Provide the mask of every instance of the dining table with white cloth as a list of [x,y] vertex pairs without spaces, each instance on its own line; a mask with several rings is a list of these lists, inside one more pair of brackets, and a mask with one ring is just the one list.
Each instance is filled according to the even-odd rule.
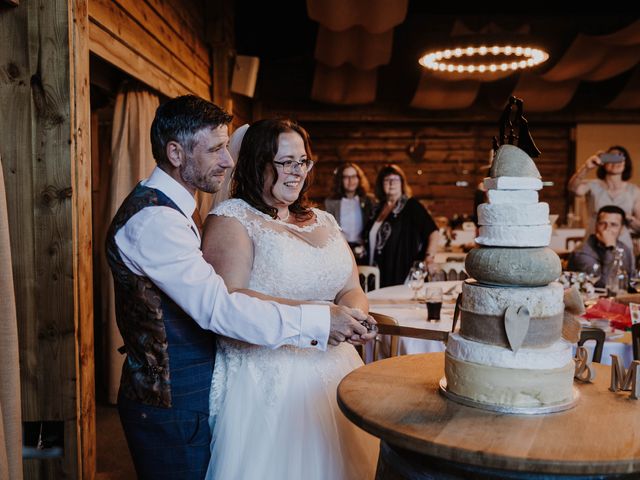
[[[427,282],[418,293],[418,301],[412,300],[413,292],[407,285],[397,285],[374,290],[367,293],[370,311],[383,314],[394,318],[400,326],[440,332],[451,332],[456,299],[462,288],[462,281],[440,281],[438,282]],[[430,340],[400,336],[398,344],[398,355],[421,353],[440,352],[445,350],[445,342],[437,340]],[[443,293],[443,301],[439,321],[428,321],[426,304],[424,298],[427,288],[441,288]],[[365,350],[365,359],[368,364],[373,358],[373,347],[370,341]],[[388,352],[390,341],[388,335],[380,335],[382,344],[382,352]]]
[[[400,326],[442,332],[448,332],[452,330],[455,305],[456,299],[462,288],[462,281],[441,281],[439,282],[427,282],[418,294],[419,301],[412,300],[413,292],[408,285],[397,285],[374,290],[367,293],[370,311],[390,316],[396,320]],[[633,359],[630,334],[612,329],[605,329],[606,335],[601,362],[605,365],[611,365],[611,354],[617,355],[627,368]],[[430,340],[400,336],[398,344],[398,355],[438,352],[445,351],[445,342],[437,340]],[[427,310],[424,296],[427,288],[441,288],[443,292],[443,301],[440,318],[437,322],[427,320]],[[381,348],[383,355],[388,355],[390,342],[389,336],[380,334]],[[365,362],[368,363],[373,360],[373,343],[371,342],[365,347]],[[593,352],[593,341],[585,344],[591,358]]]

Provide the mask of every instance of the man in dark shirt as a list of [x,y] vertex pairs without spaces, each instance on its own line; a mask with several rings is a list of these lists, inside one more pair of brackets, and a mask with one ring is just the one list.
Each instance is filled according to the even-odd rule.
[[600,264],[602,274],[595,287],[604,287],[613,264],[615,247],[623,248],[623,255],[622,259],[623,267],[630,276],[634,265],[632,253],[628,247],[618,240],[622,229],[626,222],[625,212],[619,207],[612,205],[608,205],[601,208],[598,212],[596,220],[595,233],[590,235],[583,244],[572,253],[569,259],[568,270],[588,272],[595,263]]

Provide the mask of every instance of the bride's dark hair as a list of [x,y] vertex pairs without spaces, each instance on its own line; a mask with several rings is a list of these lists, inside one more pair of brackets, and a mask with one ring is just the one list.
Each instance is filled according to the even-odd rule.
[[[291,120],[285,119],[264,119],[253,123],[246,131],[239,151],[237,163],[233,174],[230,193],[232,198],[241,198],[255,208],[275,219],[277,218],[277,209],[265,203],[262,197],[264,186],[264,173],[266,168],[271,168],[273,172],[273,182],[270,188],[272,189],[278,177],[278,172],[273,161],[277,153],[279,135],[288,132],[295,132],[302,137],[307,158],[312,159],[309,137],[306,131],[299,125]],[[289,206],[289,211],[299,219],[304,220],[311,217],[310,203],[307,199],[306,194],[311,182],[312,171],[307,174],[297,200]]]

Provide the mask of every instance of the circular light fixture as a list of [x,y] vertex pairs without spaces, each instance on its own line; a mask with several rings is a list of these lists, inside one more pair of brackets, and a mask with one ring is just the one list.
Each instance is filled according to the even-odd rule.
[[443,72],[480,74],[499,71],[505,72],[534,67],[546,61],[549,57],[547,52],[539,48],[508,45],[484,45],[480,46],[471,46],[437,50],[425,54],[418,60],[423,67],[434,71]]

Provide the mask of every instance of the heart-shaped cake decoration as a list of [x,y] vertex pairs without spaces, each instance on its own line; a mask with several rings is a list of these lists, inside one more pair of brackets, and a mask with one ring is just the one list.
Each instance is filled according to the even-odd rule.
[[528,330],[530,321],[530,314],[526,306],[509,306],[506,310],[504,316],[505,329],[508,342],[512,351],[517,352],[521,346],[524,340]]

